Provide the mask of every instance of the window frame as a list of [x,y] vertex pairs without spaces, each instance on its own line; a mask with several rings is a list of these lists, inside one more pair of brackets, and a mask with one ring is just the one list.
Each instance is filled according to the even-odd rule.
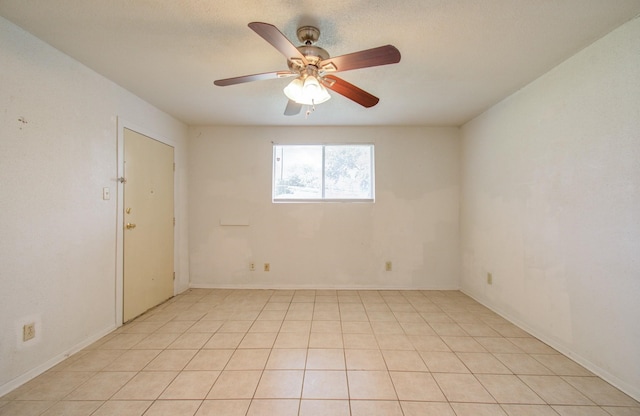
[[[272,142],[272,203],[278,204],[279,203],[375,203],[375,143],[280,143]],[[302,147],[306,146],[313,147],[322,147],[321,195],[321,197],[317,198],[280,198],[276,197],[276,149],[279,147],[286,147],[293,146]],[[326,175],[326,147],[340,147],[342,146],[355,146],[368,147],[370,150],[370,155],[371,194],[371,198],[325,198],[326,191],[325,187]]]

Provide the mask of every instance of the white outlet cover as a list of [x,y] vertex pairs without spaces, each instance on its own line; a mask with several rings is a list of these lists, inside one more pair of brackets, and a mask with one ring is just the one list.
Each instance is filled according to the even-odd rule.
[[[33,315],[25,316],[15,321],[15,336],[17,349],[20,350],[31,347],[37,344],[39,344],[42,338],[42,322],[41,317],[38,313]],[[29,324],[34,322],[35,326],[35,337],[27,341],[23,341],[23,336],[24,326]]]

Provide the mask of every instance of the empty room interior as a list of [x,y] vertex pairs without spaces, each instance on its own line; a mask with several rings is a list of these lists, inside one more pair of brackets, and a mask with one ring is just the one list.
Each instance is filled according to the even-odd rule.
[[0,415],[152,415],[299,416],[640,415],[640,0],[443,1],[437,0],[289,2],[163,1],[1,0],[0,11]]

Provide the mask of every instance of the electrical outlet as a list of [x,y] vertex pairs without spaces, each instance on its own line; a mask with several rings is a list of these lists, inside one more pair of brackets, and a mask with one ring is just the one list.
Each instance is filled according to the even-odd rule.
[[250,263],[249,264],[249,270],[251,271],[255,271],[255,264],[256,263],[252,262]]
[[492,285],[492,273],[487,273],[487,284]]
[[33,322],[31,323],[25,324],[23,327],[23,342],[25,342],[35,338],[36,333],[35,332],[35,323]]
[[385,269],[387,272],[392,271],[392,263],[391,261],[387,261],[385,264]]
[[264,270],[265,272],[269,272],[270,270],[270,263],[264,263]]

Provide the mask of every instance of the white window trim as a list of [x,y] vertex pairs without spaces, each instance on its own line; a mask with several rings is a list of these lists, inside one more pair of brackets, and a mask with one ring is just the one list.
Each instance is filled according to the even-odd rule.
[[[375,175],[376,171],[375,166],[375,143],[280,143],[272,142],[272,195],[272,203],[277,204],[283,203],[287,204],[304,203],[375,203],[375,186],[376,182]],[[275,165],[275,159],[276,157],[275,150],[277,146],[323,146],[322,159],[323,173],[321,178],[322,184],[322,198],[275,198],[275,191],[276,178]],[[324,173],[325,163],[325,146],[369,146],[371,149],[370,155],[371,171],[371,179],[372,183],[371,190],[372,198],[325,198],[325,177]]]

